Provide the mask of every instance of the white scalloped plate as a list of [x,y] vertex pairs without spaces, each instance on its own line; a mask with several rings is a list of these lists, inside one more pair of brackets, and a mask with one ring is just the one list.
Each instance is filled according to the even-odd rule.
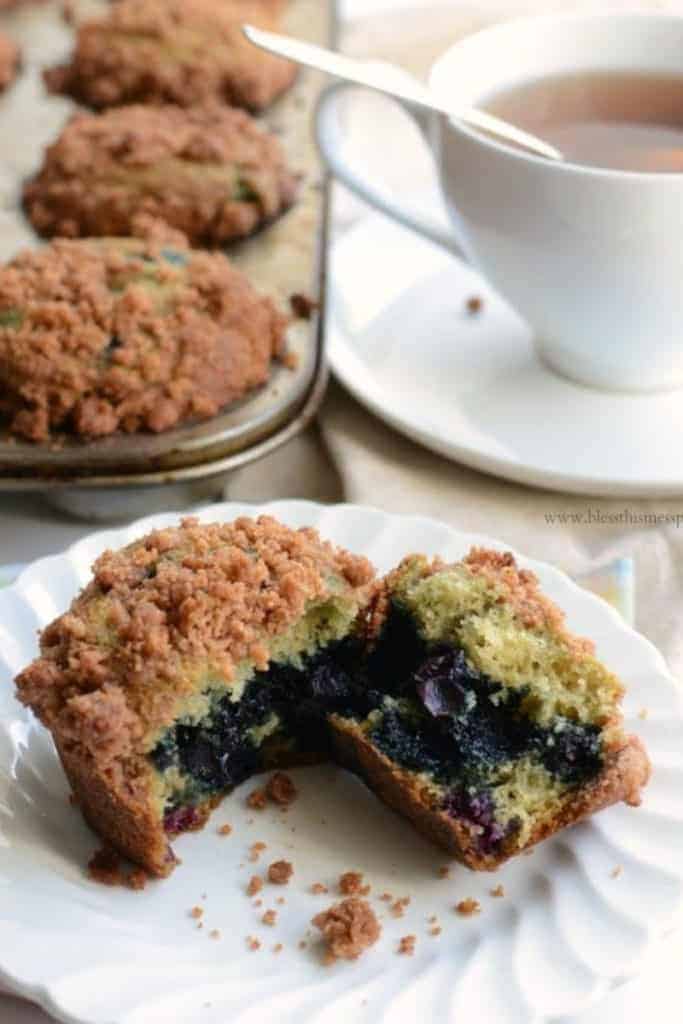
[[[615,807],[557,837],[493,875],[479,876],[457,867],[448,881],[437,877],[444,858],[344,772],[328,765],[295,772],[301,795],[287,814],[248,811],[243,803],[248,783],[224,802],[204,832],[180,838],[174,846],[184,862],[170,878],[136,893],[90,883],[82,870],[97,842],[68,802],[67,786],[48,736],[13,698],[11,678],[36,652],[36,630],[58,614],[87,579],[93,557],[178,517],[166,515],[147,518],[127,528],[93,534],[61,555],[37,561],[0,600],[0,842],[0,979],[63,1021],[80,1024],[334,1024],[424,1020],[439,1024],[536,1024],[586,1009],[616,984],[637,972],[658,938],[671,929],[683,902],[683,711],[678,689],[657,650],[623,623],[614,611],[552,567],[523,559],[567,613],[571,628],[596,640],[598,652],[625,680],[627,725],[646,741],[656,768],[641,810]],[[455,558],[476,542],[502,546],[485,538],[459,533],[431,519],[392,516],[370,508],[280,502],[261,507],[221,504],[199,514],[208,521],[269,510],[290,525],[314,525],[326,537],[368,555],[382,571],[413,549]],[[322,968],[314,939],[300,950],[312,916],[332,901],[337,875],[349,869],[364,871],[383,921],[383,939],[358,962]],[[267,843],[260,867],[284,856],[296,869],[288,888],[265,886],[261,909],[244,892],[249,877],[260,866],[248,862],[248,848],[257,840]],[[393,919],[377,895],[385,891],[413,898],[402,920]],[[480,900],[482,913],[466,920],[453,912],[454,903],[468,896]],[[398,938],[409,933],[418,936],[414,957],[396,956]],[[259,916],[270,906],[279,913],[276,928],[263,927]],[[195,903],[205,906],[202,930],[187,912]],[[309,890],[314,880],[330,884],[329,896],[313,896]],[[428,918],[436,913],[443,933],[430,936]],[[262,940],[259,952],[247,951],[248,934]],[[500,882],[506,896],[494,900],[489,891]],[[234,829],[226,838],[216,828],[227,821]]]

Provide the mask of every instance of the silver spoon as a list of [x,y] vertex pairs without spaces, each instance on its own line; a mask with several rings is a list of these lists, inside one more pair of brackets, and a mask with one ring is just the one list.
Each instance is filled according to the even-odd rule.
[[487,112],[474,108],[463,110],[454,109],[434,96],[428,88],[396,66],[380,61],[363,61],[348,57],[312,44],[260,29],[250,25],[243,25],[243,31],[248,40],[258,47],[299,64],[313,68],[343,80],[367,87],[390,96],[398,98],[417,107],[435,111],[512,143],[552,161],[563,161],[564,157],[560,151],[542,140]]

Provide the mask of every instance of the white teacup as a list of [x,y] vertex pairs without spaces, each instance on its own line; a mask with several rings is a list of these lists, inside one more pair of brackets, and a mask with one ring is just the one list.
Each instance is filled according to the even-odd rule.
[[[336,103],[341,85],[334,85],[324,93],[317,114],[318,143],[331,169],[345,184],[377,207],[476,266],[533,327],[539,356],[555,370],[579,382],[602,389],[622,391],[658,391],[683,386],[683,174],[618,171],[548,161],[516,149],[438,115],[410,112],[418,120],[436,161],[453,230],[447,231],[406,207],[363,174],[362,157],[350,159],[344,149]],[[502,23],[458,42],[435,63],[430,76],[431,88],[443,99],[464,107],[476,105],[483,95],[519,82],[561,72],[602,71],[683,73],[683,17],[661,13],[544,16]]]

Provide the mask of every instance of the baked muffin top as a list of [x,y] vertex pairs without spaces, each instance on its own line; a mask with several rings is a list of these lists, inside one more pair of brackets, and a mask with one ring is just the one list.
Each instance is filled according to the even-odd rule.
[[104,17],[83,22],[78,30],[74,54],[69,64],[46,72],[46,83],[52,91],[65,93],[97,109],[135,101],[170,102],[189,107],[216,100],[255,110],[263,109],[292,84],[297,74],[295,65],[257,49],[244,37],[241,27],[246,20],[262,28],[278,29],[281,3],[253,0],[119,0]]
[[[238,684],[241,666],[246,662],[255,670],[266,670],[277,638],[285,636],[311,606],[330,601],[330,618],[335,607],[344,608],[344,629],[348,629],[374,575],[370,562],[321,540],[315,529],[294,530],[265,515],[255,519],[241,518],[229,524],[203,524],[187,518],[178,526],[159,530],[119,551],[105,553],[95,562],[93,579],[68,610],[41,634],[41,656],[18,677],[19,698],[31,707],[48,727],[56,726],[100,753],[110,736],[113,752],[172,723],[179,706],[193,695]],[[319,611],[309,630],[334,629],[333,623],[321,623]]]
[[134,218],[142,212],[167,223],[196,243],[218,243],[249,234],[263,222],[275,217],[295,199],[298,179],[288,168],[280,140],[263,130],[247,112],[219,105],[195,109],[136,105],[112,109],[100,114],[78,113],[71,119],[56,142],[47,149],[41,173],[24,188],[25,207],[32,222],[40,233],[65,237],[131,235]]
[[41,249],[25,252],[0,269],[0,409],[14,434],[38,443],[52,439],[59,431],[86,438],[99,437],[118,431],[162,431],[190,418],[208,418],[231,401],[267,380],[271,360],[284,350],[286,321],[269,299],[261,296],[225,256],[152,241],[110,240],[56,241]]

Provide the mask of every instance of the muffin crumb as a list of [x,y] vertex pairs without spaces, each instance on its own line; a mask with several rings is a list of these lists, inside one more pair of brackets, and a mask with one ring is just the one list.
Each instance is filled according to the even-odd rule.
[[481,905],[476,899],[468,898],[460,901],[454,908],[457,913],[462,916],[473,916],[479,914],[481,910]]
[[268,795],[265,788],[259,787],[251,792],[246,799],[247,806],[255,810],[261,810],[265,809],[268,799]]
[[616,879],[620,877],[623,871],[623,867],[620,865],[616,865],[610,873],[610,878]]
[[283,772],[276,772],[268,781],[265,788],[268,797],[277,804],[284,806],[289,806],[296,799],[298,792],[294,783],[290,776]]
[[505,892],[504,888],[502,884],[498,884],[495,888],[491,889],[490,892],[491,897],[496,898],[502,898],[505,896]]
[[221,933],[219,929],[214,929],[209,932],[209,937],[213,940],[217,940],[221,938]]
[[254,896],[263,889],[263,879],[257,875],[253,875],[250,880],[247,887],[247,896]]
[[253,936],[248,936],[246,940],[247,946],[250,951],[256,951],[261,949],[261,943],[259,939]]
[[277,922],[277,915],[276,911],[272,909],[268,909],[263,913],[261,920],[264,925],[270,926],[274,926]]
[[250,850],[248,859],[252,862],[256,862],[259,860],[261,852],[265,850],[267,847],[265,843],[259,841],[252,844]]
[[363,884],[363,874],[355,871],[347,871],[340,876],[339,881],[339,890],[344,895],[367,895],[370,891],[370,886]]
[[287,885],[293,874],[293,867],[289,861],[281,860],[272,863],[268,868],[267,873],[268,881],[274,884],[283,885]]
[[277,943],[273,948],[272,952],[275,954],[279,954],[283,949],[284,948],[282,943]]
[[196,906],[192,907],[190,911],[190,917],[197,920],[202,917],[204,913],[204,909],[200,906],[196,905]]
[[325,894],[329,893],[329,888],[325,884],[318,882],[312,884],[310,892],[316,895]]
[[416,935],[407,935],[400,938],[399,945],[397,952],[402,955],[414,956],[416,941]]
[[451,870],[449,865],[442,865],[438,870],[438,876],[442,879],[446,879],[450,877]]
[[466,305],[467,311],[470,315],[477,316],[483,309],[484,303],[482,297],[474,295],[468,298]]
[[324,964],[332,964],[338,959],[355,960],[367,949],[376,943],[381,933],[381,927],[371,906],[364,900],[353,897],[349,897],[315,916],[312,920],[313,925],[320,930],[326,945]]
[[224,824],[218,828],[218,834],[223,837],[230,835],[232,831],[232,826],[229,824]]

